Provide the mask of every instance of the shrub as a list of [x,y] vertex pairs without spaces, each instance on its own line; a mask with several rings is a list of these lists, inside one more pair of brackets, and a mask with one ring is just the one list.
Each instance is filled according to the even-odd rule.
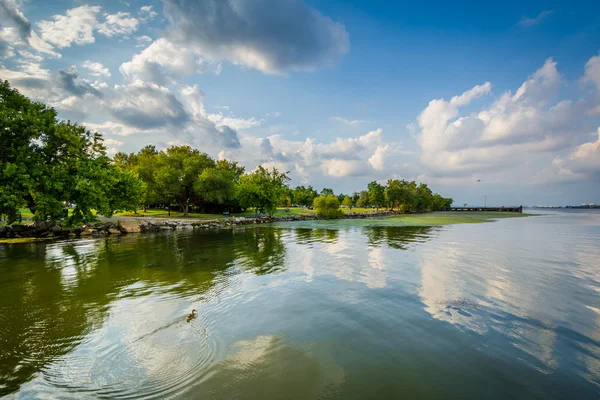
[[324,218],[329,219],[333,219],[340,218],[343,214],[342,210],[340,210],[340,203],[338,199],[333,195],[327,195],[325,196],[319,196],[314,199],[314,207],[318,215]]

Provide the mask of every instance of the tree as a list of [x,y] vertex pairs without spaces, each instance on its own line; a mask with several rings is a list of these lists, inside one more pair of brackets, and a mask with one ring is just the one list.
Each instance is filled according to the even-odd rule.
[[369,195],[368,191],[364,190],[359,193],[359,198],[356,203],[357,206],[360,207],[366,207],[370,205]]
[[212,158],[196,149],[193,149],[189,146],[173,146],[160,153],[161,162],[165,167],[170,169],[171,173],[162,176],[167,177],[172,180],[163,184],[175,191],[175,198],[179,204],[183,211],[183,217],[189,216],[189,207],[191,200],[198,194],[195,190],[195,183],[201,173],[208,168],[216,168],[216,163]]
[[323,188],[321,192],[320,193],[321,196],[334,195],[334,191],[332,189],[328,188]]
[[143,211],[146,212],[148,205],[162,201],[162,196],[157,192],[158,186],[155,172],[159,166],[158,157],[159,153],[153,145],[147,145],[136,154],[132,153],[128,155],[124,153],[118,153],[113,157],[113,161],[117,166],[123,170],[135,172],[145,185],[145,190],[142,202]]
[[373,181],[368,184],[368,194],[370,203],[376,206],[378,210],[379,208],[385,206],[385,188],[381,185],[375,181]]
[[230,161],[224,159],[216,161],[216,168],[218,169],[230,171],[235,178],[236,183],[239,177],[243,175],[245,171],[245,167],[240,165],[235,161]]
[[83,126],[69,121],[59,121],[55,111],[41,103],[31,101],[10,86],[7,81],[0,81],[0,214],[6,215],[9,223],[19,219],[19,208],[28,206],[36,221],[56,221],[63,218],[66,204],[75,204],[72,216],[68,218],[68,225],[96,220],[93,209],[108,217],[118,209],[136,210],[145,189],[134,174],[119,169],[107,156],[101,135],[92,133]]
[[393,209],[395,206],[399,209],[406,199],[408,194],[407,189],[403,183],[406,181],[402,181],[395,179],[390,179],[387,183],[387,187],[385,191],[386,200],[389,207]]
[[203,170],[194,184],[194,189],[205,201],[214,202],[219,204],[223,204],[231,200],[235,197],[236,189],[236,180],[234,172],[226,169],[216,168],[208,168]]
[[353,203],[352,204],[352,200],[347,194],[343,200],[342,204],[347,207],[350,208],[352,207]]
[[308,206],[314,203],[313,202],[314,198],[318,196],[317,192],[309,185],[306,189],[304,186],[297,186],[293,191],[293,198],[295,203],[304,206]]
[[285,192],[286,187],[286,183],[289,179],[287,173],[283,173],[274,168],[269,171],[260,165],[256,170],[249,174],[242,175],[238,181],[237,197],[242,207],[254,209],[256,214],[267,211],[271,216],[273,214],[282,197]]
[[333,219],[340,218],[343,214],[342,210],[340,210],[340,203],[337,197],[331,194],[324,196],[322,195],[314,199],[314,205],[317,215],[327,219]]

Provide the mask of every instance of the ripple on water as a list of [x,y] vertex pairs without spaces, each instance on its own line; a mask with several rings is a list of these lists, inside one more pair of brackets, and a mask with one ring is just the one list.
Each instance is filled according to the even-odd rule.
[[204,313],[200,312],[197,318],[187,324],[181,315],[147,333],[131,336],[131,332],[121,332],[118,327],[102,330],[90,341],[55,363],[43,373],[46,384],[72,392],[93,394],[95,396],[111,398],[161,398],[175,394],[187,386],[192,381],[199,378],[209,366],[215,363],[224,346],[220,338],[210,332],[210,323]]

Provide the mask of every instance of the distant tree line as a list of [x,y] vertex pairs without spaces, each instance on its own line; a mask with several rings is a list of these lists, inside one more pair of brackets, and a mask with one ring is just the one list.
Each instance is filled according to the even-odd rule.
[[[117,153],[112,159],[107,156],[101,135],[91,132],[81,125],[58,120],[56,112],[42,103],[31,101],[4,82],[0,82],[0,216],[4,216],[9,223],[20,220],[19,208],[29,208],[36,221],[52,221],[63,220],[68,224],[78,224],[96,220],[95,212],[103,216],[110,216],[118,210],[134,211],[151,208],[164,208],[170,212],[174,204],[186,216],[193,211],[213,213],[225,211],[236,212],[244,210],[273,214],[278,206],[292,206],[315,207],[317,212],[328,218],[335,218],[341,215],[340,206],[386,208],[408,211],[439,210],[450,206],[453,200],[434,193],[424,184],[391,178],[385,186],[373,181],[364,190],[351,195],[335,194],[331,188],[323,188],[319,193],[311,186],[298,186],[292,189],[288,185],[288,173],[260,166],[250,172],[234,161],[213,159],[209,155],[189,146],[173,146],[161,151],[150,144],[135,153]],[[72,208],[68,216],[66,208]]]

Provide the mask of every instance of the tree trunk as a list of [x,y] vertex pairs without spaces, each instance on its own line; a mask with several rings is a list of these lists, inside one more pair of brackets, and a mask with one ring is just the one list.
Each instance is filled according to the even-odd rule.
[[147,211],[147,205],[145,204],[143,204],[143,212],[146,213]]
[[187,199],[184,206],[183,217],[188,217],[189,207],[189,199]]

